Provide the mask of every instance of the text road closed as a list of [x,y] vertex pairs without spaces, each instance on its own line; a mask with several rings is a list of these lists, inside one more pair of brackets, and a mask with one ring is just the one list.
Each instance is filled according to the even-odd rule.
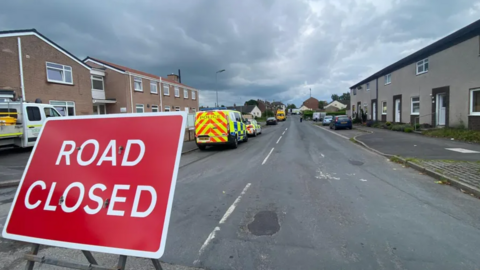
[[133,115],[120,117],[61,119],[48,121],[45,126],[30,159],[2,235],[7,238],[49,245],[135,256],[158,258],[163,254],[175,184],[183,141],[185,112],[178,113],[139,116]]

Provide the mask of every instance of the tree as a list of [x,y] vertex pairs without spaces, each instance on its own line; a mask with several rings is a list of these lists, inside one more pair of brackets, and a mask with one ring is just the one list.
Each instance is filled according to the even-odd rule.
[[273,117],[274,115],[274,113],[270,110],[266,110],[265,113],[265,117]]
[[350,93],[348,92],[344,93],[339,97],[339,100],[350,100]]
[[296,109],[297,108],[295,104],[288,104],[287,107],[287,109]]
[[335,101],[339,99],[339,96],[336,94],[332,94],[331,97],[332,101]]
[[258,102],[255,100],[252,99],[247,101],[246,100],[245,105],[254,105],[258,106]]
[[325,101],[319,101],[318,104],[318,108],[320,109],[324,109],[324,108],[328,103]]

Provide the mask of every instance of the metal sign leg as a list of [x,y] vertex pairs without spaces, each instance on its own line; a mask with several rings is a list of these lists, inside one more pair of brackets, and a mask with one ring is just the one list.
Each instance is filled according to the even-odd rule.
[[88,251],[82,250],[82,252],[87,259],[89,263],[94,265],[98,265],[98,264],[93,256],[90,251]]
[[[39,250],[39,246],[41,245],[37,244],[33,244],[31,248],[31,253],[29,254],[33,255],[37,255]],[[35,261],[27,261],[25,269],[28,270],[33,270]]]
[[119,258],[117,269],[120,270],[125,270],[126,264],[127,256],[123,255],[120,255]]
[[163,270],[161,266],[160,261],[157,259],[152,259],[152,262],[154,266],[155,270]]

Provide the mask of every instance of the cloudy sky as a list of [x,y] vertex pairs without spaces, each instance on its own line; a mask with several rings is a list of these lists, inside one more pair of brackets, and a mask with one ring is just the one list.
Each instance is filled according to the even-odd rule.
[[[251,98],[272,100],[299,105],[308,97],[310,87],[313,96],[321,100],[329,100],[332,93],[348,92],[348,87],[397,60],[480,18],[480,1],[465,0],[284,0],[101,0],[2,0],[0,11],[0,30],[35,28],[48,37],[80,58],[91,56],[162,76],[182,69],[182,82],[200,90],[200,104],[214,106],[215,90],[219,91],[220,104],[240,104]],[[215,71],[226,68],[215,83]]]

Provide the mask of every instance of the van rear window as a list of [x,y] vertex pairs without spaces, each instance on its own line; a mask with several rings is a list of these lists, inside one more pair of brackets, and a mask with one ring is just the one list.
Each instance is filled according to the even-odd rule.
[[29,121],[39,121],[41,120],[41,116],[40,111],[38,107],[27,107],[27,113]]

